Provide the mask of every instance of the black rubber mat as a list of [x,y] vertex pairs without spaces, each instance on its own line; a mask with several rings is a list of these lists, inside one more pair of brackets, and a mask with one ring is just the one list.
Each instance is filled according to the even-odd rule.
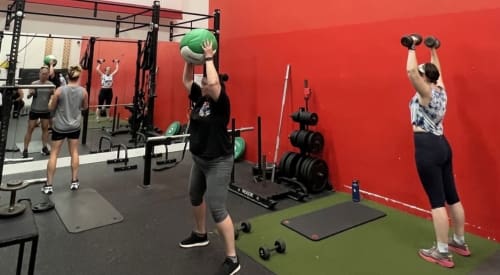
[[123,221],[123,216],[105,199],[94,189],[86,188],[75,191],[67,191],[53,194],[51,197],[52,202],[55,204],[55,208],[61,220],[64,224],[67,230],[72,233],[76,233],[116,223]]
[[336,205],[300,216],[289,219],[285,219],[281,223],[285,226],[293,230],[311,240],[318,241],[358,226],[380,218],[386,216],[386,214],[382,212],[359,203],[349,202],[345,202]]

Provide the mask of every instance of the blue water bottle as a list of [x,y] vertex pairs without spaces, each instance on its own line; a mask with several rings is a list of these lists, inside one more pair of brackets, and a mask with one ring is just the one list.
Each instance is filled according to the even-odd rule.
[[359,182],[357,179],[356,179],[355,178],[352,182],[352,198],[353,202],[360,202]]

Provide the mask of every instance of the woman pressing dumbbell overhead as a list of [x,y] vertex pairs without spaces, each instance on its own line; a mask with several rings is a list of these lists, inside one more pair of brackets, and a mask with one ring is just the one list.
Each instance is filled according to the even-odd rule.
[[[107,117],[107,110],[112,102],[113,94],[112,86],[113,84],[113,76],[117,73],[119,69],[119,65],[120,61],[117,59],[113,59],[113,63],[115,67],[112,73],[111,71],[111,67],[107,66],[105,69],[104,74],[101,70],[101,66],[105,61],[105,59],[98,59],[98,64],[96,68],[97,72],[101,75],[101,89],[99,93],[98,100],[98,104],[99,106],[96,111],[96,119],[98,122],[100,117]],[[109,106],[100,106],[102,105],[107,105]]]
[[[451,268],[454,264],[450,251],[453,251],[462,256],[469,256],[471,253],[464,239],[464,210],[458,195],[454,179],[452,161],[452,149],[443,133],[443,120],[446,112],[447,102],[447,95],[441,72],[441,68],[437,52],[440,45],[439,41],[432,37],[426,38],[424,45],[430,48],[431,54],[430,62],[418,65],[415,49],[422,41],[422,37],[418,35],[410,35],[402,38],[401,43],[408,48],[407,71],[409,79],[416,92],[410,102],[411,121],[414,134],[415,157],[418,174],[421,182],[430,202],[436,240],[437,244],[430,249],[419,249],[419,255],[427,261]],[[448,238],[449,225],[446,204],[449,209],[453,226],[453,237]]]

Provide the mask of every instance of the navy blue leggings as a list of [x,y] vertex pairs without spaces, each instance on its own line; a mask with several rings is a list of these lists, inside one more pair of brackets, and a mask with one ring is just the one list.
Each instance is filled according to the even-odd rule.
[[431,133],[421,132],[414,133],[415,153],[416,165],[421,182],[429,199],[432,209],[445,206],[445,201],[449,206],[460,201],[457,192],[455,184],[452,163],[452,151],[450,146],[444,135],[438,136]]

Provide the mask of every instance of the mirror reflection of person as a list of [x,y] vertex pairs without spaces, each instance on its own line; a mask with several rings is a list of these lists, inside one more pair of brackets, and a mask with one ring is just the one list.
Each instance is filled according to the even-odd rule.
[[114,59],[113,62],[115,66],[114,70],[112,72],[110,67],[108,65],[103,73],[101,69],[102,60],[98,60],[98,64],[95,70],[100,74],[101,78],[101,87],[98,98],[98,107],[96,111],[96,119],[98,122],[100,117],[107,117],[108,115],[107,110],[109,109],[109,105],[112,103],[113,93],[112,87],[113,85],[113,79],[115,75],[119,69],[119,60]]
[[[56,87],[56,89],[67,84],[67,82],[62,73],[54,71],[57,64],[57,60],[52,58],[49,62],[49,81],[53,83]],[[52,128],[52,119],[54,114],[51,111],[51,117],[49,121],[49,132]]]
[[[33,98],[29,115],[28,126],[24,139],[24,148],[22,154],[23,158],[28,158],[28,147],[32,137],[32,134],[37,125],[37,121],[40,120],[42,131],[42,155],[49,155],[51,151],[47,148],[48,138],[48,132],[50,116],[50,112],[48,108],[48,103],[51,96],[54,92],[54,88],[37,88],[33,89],[30,89],[27,98]],[[32,82],[33,85],[53,85],[53,83],[48,80],[49,76],[49,66],[41,66],[39,73],[39,80]]]
[[17,119],[19,116],[22,109],[25,105],[24,100],[24,93],[22,89],[17,89],[13,96],[12,101],[13,99],[13,112],[12,116]]

